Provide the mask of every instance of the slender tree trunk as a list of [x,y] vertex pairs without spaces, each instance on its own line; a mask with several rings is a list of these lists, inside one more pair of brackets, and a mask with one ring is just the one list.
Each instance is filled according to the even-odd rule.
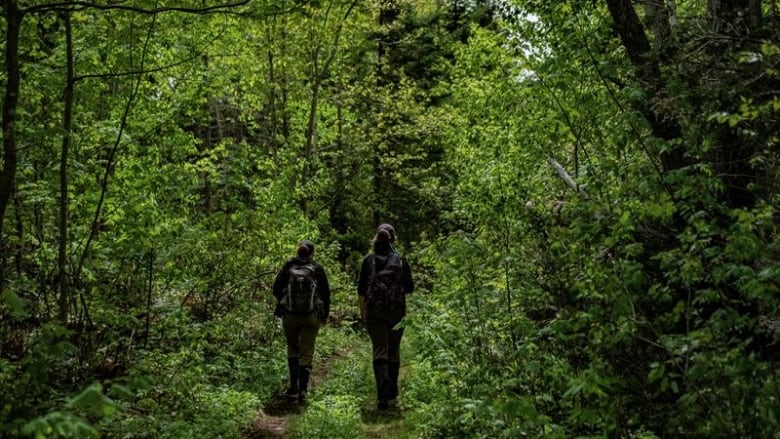
[[[384,211],[379,207],[383,206],[382,181],[384,178],[381,157],[383,153],[381,141],[377,141],[373,146],[374,147],[372,160],[373,172],[373,192],[374,196],[373,205],[373,219],[374,225],[380,224],[383,220],[382,216]],[[397,0],[386,0],[381,2],[380,7],[378,22],[381,31],[385,30],[396,21],[400,14],[400,6]],[[381,36],[378,41],[377,51],[378,55],[377,72],[378,84],[382,85],[388,83],[387,74],[382,67],[391,43]]]
[[63,136],[61,149],[60,168],[59,233],[58,265],[59,295],[58,305],[59,309],[58,318],[64,325],[67,321],[70,299],[67,269],[68,221],[68,208],[69,204],[68,191],[68,159],[71,140],[74,93],[74,71],[73,48],[71,18],[69,12],[63,12],[66,37],[66,84],[64,93]]
[[[278,141],[279,131],[277,122],[279,118],[279,112],[277,108],[276,96],[277,92],[276,79],[273,52],[269,49],[267,50],[268,66],[269,70],[268,77],[269,89],[268,93],[270,120],[272,121],[268,125],[268,133],[270,137],[267,141],[271,150],[274,165],[274,177],[278,176],[279,168],[278,157],[279,145]],[[270,36],[266,39],[270,44]],[[265,26],[269,34],[268,27],[270,26]]]
[[[307,125],[305,135],[305,144],[303,154],[303,167],[302,184],[307,184],[307,182],[313,172],[314,165],[313,163],[316,145],[317,115],[319,101],[320,85],[320,78],[317,70],[316,53],[315,55],[314,69],[311,88],[311,97]],[[305,215],[308,211],[308,197],[303,193],[299,202],[301,209]]]
[[[315,166],[314,161],[317,151],[318,144],[317,133],[317,119],[319,103],[323,79],[329,74],[331,65],[335,59],[343,27],[359,0],[353,0],[347,7],[335,31],[330,50],[326,50],[324,60],[320,59],[323,45],[316,43],[317,35],[310,33],[310,39],[312,44],[311,57],[312,64],[310,81],[311,85],[311,98],[305,138],[303,179],[305,184],[309,177],[314,174],[313,170]],[[308,210],[308,200],[304,194],[301,200],[301,207],[305,215]]]
[[3,151],[2,161],[3,165],[0,171],[0,292],[5,284],[6,278],[6,259],[8,252],[8,245],[4,233],[4,219],[13,189],[15,179],[17,163],[17,148],[15,134],[16,112],[19,97],[20,79],[19,59],[18,55],[19,47],[19,33],[23,15],[17,4],[16,0],[5,0],[3,14],[6,21],[5,53],[6,69],[6,87],[2,113]]
[[[738,208],[751,207],[756,203],[756,197],[751,188],[764,172],[750,163],[756,153],[766,146],[760,139],[764,136],[747,136],[739,132],[745,130],[743,125],[716,124],[713,128],[716,141],[707,157],[724,183],[723,201],[730,207]],[[711,29],[727,38],[723,38],[734,48],[724,52],[722,45],[712,45],[711,56],[716,60],[732,50],[749,50],[760,51],[756,35],[761,33],[762,19],[761,0],[708,0],[708,11]],[[777,89],[777,82],[760,70],[764,67],[759,63],[739,66],[736,77],[730,79],[737,83],[748,80],[759,89]],[[728,111],[736,111],[742,103],[741,98],[723,98],[720,103]],[[753,103],[757,105],[769,98],[755,96]]]
[[[269,88],[268,95],[270,119],[268,126],[268,133],[270,137],[267,141],[270,146],[274,165],[274,177],[279,177],[282,166],[279,162],[279,152],[288,142],[290,134],[290,117],[287,109],[288,95],[284,62],[278,62],[273,50],[277,31],[278,32],[279,52],[282,57],[286,54],[286,40],[287,36],[286,29],[286,16],[274,16],[268,17],[265,23],[268,67],[268,79]],[[280,9],[286,9],[285,2],[281,0]]]
[[[319,60],[320,46],[317,42],[317,36],[311,28],[309,36],[311,47],[311,67],[309,79],[311,100],[310,99],[303,151],[303,167],[301,184],[305,185],[308,181],[311,174],[312,175],[314,151],[316,140],[316,125],[319,100],[320,86],[320,65]],[[299,204],[302,211],[306,216],[308,209],[308,200],[304,190],[299,200]]]
[[[214,211],[213,188],[212,188],[210,172],[206,170],[202,172],[204,183],[203,195],[204,199],[204,212],[207,217],[211,215]],[[211,122],[212,116],[210,108],[207,106],[208,111],[207,113],[206,126],[202,129],[206,132],[203,139],[203,145],[202,149],[205,155],[209,153],[210,150],[214,149],[216,143],[212,133]]]
[[17,275],[21,274],[23,265],[24,247],[23,240],[24,242],[24,224],[22,218],[22,211],[20,199],[16,196],[16,192],[18,189],[14,183],[14,189],[11,195],[13,200],[16,226],[16,235],[18,244],[15,246],[14,250],[15,268]]
[[[281,100],[278,110],[281,127],[282,147],[289,147],[291,135],[291,118],[288,106],[289,98],[288,70],[285,66],[286,62],[280,62],[279,66],[281,70],[276,72],[279,84],[279,91]],[[282,22],[280,28],[280,44],[279,53],[283,60],[288,54],[288,35],[287,31],[288,17],[285,15],[280,18]],[[297,176],[293,173],[290,178],[290,187],[295,188],[297,184]],[[276,163],[275,172],[278,173],[281,168],[280,164]],[[281,6],[286,7],[286,1]]]
[[[680,138],[682,134],[682,129],[677,120],[664,113],[663,108],[652,103],[665,99],[668,94],[658,61],[653,55],[651,45],[644,28],[635,9],[634,4],[631,0],[605,0],[613,20],[615,30],[619,36],[630,60],[635,70],[635,75],[649,96],[653,97],[653,101],[647,100],[641,105],[639,109],[650,124],[654,137],[669,141]],[[682,147],[672,145],[669,149],[659,154],[661,162],[665,171],[678,169],[686,165],[686,161]],[[666,32],[666,25],[655,23],[660,32]],[[656,21],[661,17],[655,17]]]
[[[289,89],[287,71],[283,71],[280,78],[281,94],[281,113],[282,135],[285,145],[289,145],[291,134],[291,118],[289,108]],[[282,36],[282,54],[286,53],[287,49],[287,42],[286,23],[283,27]]]
[[342,269],[346,268],[350,245],[345,238],[348,231],[348,220],[346,215],[345,198],[345,193],[344,189],[347,184],[347,180],[345,172],[344,158],[346,154],[344,140],[344,118],[341,104],[336,104],[336,130],[335,151],[333,155],[330,168],[334,171],[334,196],[329,211],[330,224],[339,235],[341,244],[338,257]]
[[154,280],[154,265],[155,255],[154,246],[149,250],[148,273],[147,302],[144,337],[143,347],[146,348],[149,339],[151,316],[152,300]]

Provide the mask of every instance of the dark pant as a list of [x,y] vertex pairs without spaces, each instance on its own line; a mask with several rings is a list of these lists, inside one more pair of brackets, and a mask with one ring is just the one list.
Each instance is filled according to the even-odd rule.
[[388,400],[392,400],[398,397],[398,373],[400,365],[400,345],[403,334],[403,328],[394,328],[403,319],[404,311],[379,311],[368,309],[366,313],[366,326],[372,343],[373,357],[373,365],[377,394],[378,408],[383,409],[388,408]]
[[403,333],[403,328],[393,328],[400,322],[403,317],[403,311],[388,312],[374,311],[368,309],[366,315],[366,324],[368,333],[372,343],[373,356],[373,360],[383,360],[391,362],[400,362],[400,346]]
[[298,364],[302,367],[311,367],[314,351],[316,338],[320,327],[320,321],[314,313],[309,314],[287,314],[283,316],[282,323],[287,343],[287,358],[298,359]]

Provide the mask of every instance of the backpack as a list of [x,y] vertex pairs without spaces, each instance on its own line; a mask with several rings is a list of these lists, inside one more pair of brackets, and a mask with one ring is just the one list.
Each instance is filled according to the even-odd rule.
[[[403,285],[403,261],[398,253],[394,251],[385,258],[380,256],[374,255],[372,262],[372,267],[368,282],[368,288],[366,294],[366,303],[368,307],[378,310],[394,311],[404,309],[405,305],[405,297]],[[378,263],[384,263],[381,267],[377,267]]]
[[315,311],[317,305],[316,290],[315,267],[313,264],[305,264],[301,265],[293,265],[288,269],[289,277],[285,295],[281,302],[288,312],[299,313],[309,313]]

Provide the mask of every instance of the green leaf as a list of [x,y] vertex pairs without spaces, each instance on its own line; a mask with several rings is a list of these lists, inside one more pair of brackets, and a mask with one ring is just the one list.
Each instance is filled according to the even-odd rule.
[[91,415],[101,417],[108,416],[116,412],[117,408],[116,404],[102,393],[102,387],[98,382],[88,387],[75,397],[68,401],[68,406],[74,409],[81,410]]
[[21,318],[27,316],[28,312],[25,306],[25,303],[23,299],[19,297],[16,293],[9,289],[4,290],[0,296],[0,303],[3,303],[8,306],[11,313],[14,317]]

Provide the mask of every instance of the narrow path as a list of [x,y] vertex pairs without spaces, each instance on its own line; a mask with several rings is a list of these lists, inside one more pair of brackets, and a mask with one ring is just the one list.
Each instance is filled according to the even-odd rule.
[[365,438],[379,439],[401,437],[408,427],[404,425],[404,409],[396,406],[386,411],[377,411],[370,357],[370,346],[367,335],[361,331],[355,331],[346,326],[325,328],[317,339],[317,347],[308,400],[303,406],[283,394],[275,395],[257,416],[245,439],[309,437],[350,438],[360,439]]
[[[306,406],[298,403],[295,398],[291,398],[283,393],[277,393],[258,415],[253,424],[252,430],[248,437],[252,439],[273,438],[282,438],[288,436],[290,421],[293,416],[302,414]],[[310,379],[310,387],[312,396],[321,383],[326,379],[333,363],[348,356],[350,352],[345,350],[329,354],[315,363]]]
[[314,362],[309,384],[310,392],[307,403],[302,405],[282,392],[275,394],[262,410],[258,414],[246,439],[280,438],[291,437],[290,428],[292,423],[305,412],[307,406],[317,399],[318,390],[328,378],[336,363],[350,357],[357,346],[355,334],[348,328],[338,326],[324,328],[318,336]]
[[247,439],[281,438],[286,436],[289,428],[289,415],[299,413],[301,409],[298,405],[291,401],[283,395],[275,395],[269,405],[260,412],[254,422],[252,427],[252,431],[247,435]]

